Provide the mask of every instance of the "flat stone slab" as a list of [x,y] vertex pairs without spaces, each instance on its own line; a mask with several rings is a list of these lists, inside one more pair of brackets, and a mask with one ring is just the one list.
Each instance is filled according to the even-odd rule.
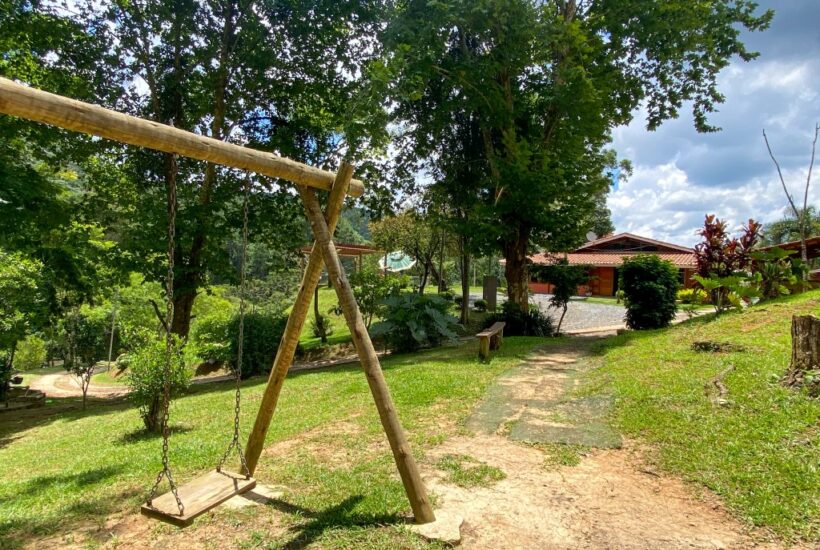
[[271,487],[257,483],[253,489],[245,493],[234,496],[225,502],[223,506],[227,508],[238,509],[254,506],[263,505],[272,500],[281,499],[285,493],[284,487]]
[[435,510],[436,521],[425,524],[411,524],[408,526],[410,530],[428,541],[438,541],[448,545],[455,546],[461,543],[461,527],[464,521],[463,517],[453,512],[442,510]]

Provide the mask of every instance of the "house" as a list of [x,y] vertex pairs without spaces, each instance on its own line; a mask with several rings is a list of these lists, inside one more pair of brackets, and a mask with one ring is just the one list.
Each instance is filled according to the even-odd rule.
[[[614,296],[618,289],[619,270],[624,258],[642,254],[652,254],[671,262],[678,268],[679,280],[684,287],[690,287],[693,283],[692,276],[696,273],[697,261],[692,248],[656,240],[629,233],[621,233],[596,239],[589,242],[571,252],[565,253],[539,253],[528,257],[533,265],[550,265],[560,258],[567,258],[569,265],[583,265],[590,266],[590,278],[587,284],[578,288],[578,295]],[[531,270],[531,280],[529,285],[531,293],[551,293],[552,284],[537,281],[537,270]]]
[[[809,279],[814,282],[820,282],[820,269],[818,269],[816,261],[820,256],[820,235],[806,238],[807,258],[811,264],[816,267],[810,271]],[[772,245],[760,248],[759,251],[769,251],[774,248],[780,248],[784,250],[792,251],[795,257],[799,258],[801,254],[801,241],[797,240],[775,245]]]

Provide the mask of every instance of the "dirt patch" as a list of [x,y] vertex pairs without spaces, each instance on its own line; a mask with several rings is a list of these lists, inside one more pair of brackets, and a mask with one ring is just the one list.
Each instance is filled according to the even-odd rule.
[[481,435],[476,437],[452,439],[437,447],[431,455],[434,459],[451,454],[465,454],[503,471],[507,477],[488,487],[463,488],[447,482],[443,473],[428,467],[423,470],[428,487],[438,495],[439,509],[459,514],[464,518],[462,547],[474,549],[521,548],[747,548],[756,544],[744,526],[729,516],[717,499],[707,495],[697,499],[682,481],[660,476],[641,466],[641,460],[632,448],[592,451],[575,467],[546,468],[544,452],[497,435]]

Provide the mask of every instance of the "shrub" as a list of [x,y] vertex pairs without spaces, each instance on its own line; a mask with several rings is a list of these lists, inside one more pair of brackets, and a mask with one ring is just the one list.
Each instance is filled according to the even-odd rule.
[[671,262],[665,261],[654,255],[638,255],[624,260],[621,270],[620,286],[624,291],[627,310],[626,319],[627,326],[634,329],[648,329],[668,326],[674,318],[677,309],[676,298],[678,285],[676,268]]
[[708,303],[708,296],[702,289],[689,288],[677,290],[676,299],[683,304],[703,305]]
[[[374,269],[365,269],[353,273],[350,277],[350,282],[360,310],[366,325],[369,328],[374,318],[380,315],[383,308],[383,302],[388,296],[398,293],[406,282],[407,277],[401,277],[391,274],[386,274]],[[342,315],[341,306],[336,309],[337,315]]]
[[474,305],[475,309],[479,312],[485,312],[487,309],[488,305],[486,300],[482,299],[479,299],[475,301]]
[[526,311],[522,310],[517,304],[508,301],[503,304],[501,311],[488,316],[484,324],[484,328],[489,328],[494,322],[504,322],[506,325],[503,333],[508,336],[552,336],[554,332],[551,319],[534,304]]
[[578,286],[588,283],[590,266],[578,265],[569,265],[567,259],[561,259],[553,265],[544,266],[540,269],[539,280],[553,284],[552,295],[549,307],[562,310],[555,332],[560,334],[560,329],[572,296],[577,293]]
[[[245,315],[244,326],[242,379],[267,372],[271,369],[287,320],[285,316],[261,313],[249,313]],[[231,322],[230,329],[230,364],[235,368],[238,351],[239,316],[235,315]]]
[[[130,389],[129,398],[133,400],[139,408],[141,417],[147,430],[158,433],[161,429],[161,420],[165,412],[162,401],[165,381],[164,374],[166,363],[166,345],[164,339],[156,339],[140,348],[130,355],[127,382]],[[171,397],[181,394],[187,389],[190,379],[190,372],[186,368],[182,347],[177,340],[172,351],[170,365],[170,383]]]
[[45,341],[34,335],[30,335],[19,343],[14,358],[14,368],[18,370],[24,371],[36,369],[42,367],[47,358]]
[[318,317],[313,317],[311,320],[311,330],[314,337],[318,337],[324,340],[333,333],[333,327],[329,316],[319,314]]
[[196,349],[198,357],[204,361],[226,363],[230,361],[231,355],[231,325],[234,314],[230,309],[215,310],[209,314],[197,318],[191,329],[191,341]]
[[450,290],[446,290],[439,293],[438,292],[438,296],[445,300],[449,302],[453,302],[456,296],[454,292]]
[[409,352],[425,345],[436,346],[446,339],[456,339],[457,320],[447,313],[450,305],[446,300],[434,295],[423,295],[415,293],[402,293],[385,299],[385,315],[383,321],[374,326],[373,335],[383,335],[389,347],[400,352]]
[[463,296],[461,295],[455,295],[453,299],[453,300],[456,305],[460,307],[463,302]]
[[[255,312],[245,314],[242,375],[244,379],[270,370],[286,323],[286,317],[272,314]],[[238,349],[239,315],[227,311],[220,313],[216,312],[198,321],[192,328],[191,337],[197,356],[204,361],[221,362],[235,368]]]

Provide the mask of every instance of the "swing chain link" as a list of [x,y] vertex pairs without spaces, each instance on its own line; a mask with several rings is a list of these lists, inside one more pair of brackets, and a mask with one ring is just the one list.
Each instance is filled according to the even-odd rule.
[[231,452],[235,448],[239,456],[241,465],[241,473],[249,480],[251,476],[240,441],[241,388],[241,372],[243,364],[244,338],[244,322],[246,306],[246,270],[248,235],[249,203],[249,196],[251,183],[249,174],[246,170],[244,186],[242,236],[240,266],[240,311],[238,331],[237,356],[237,361],[234,374],[235,382],[235,393],[234,426],[232,439],[217,466],[217,473],[221,471]]
[[167,478],[172,493],[175,498],[180,517],[184,514],[184,506],[178,494],[177,486],[173,478],[169,462],[169,424],[171,363],[174,352],[173,336],[171,330],[174,314],[174,268],[177,203],[177,192],[176,179],[177,163],[175,155],[170,155],[169,160],[170,165],[169,174],[167,215],[168,219],[168,238],[167,262],[168,268],[166,278],[166,310],[165,327],[166,333],[165,344],[165,361],[163,373],[163,393],[162,398],[163,414],[161,423],[162,443],[162,462],[163,468],[158,474],[146,504],[151,506],[163,477]]

